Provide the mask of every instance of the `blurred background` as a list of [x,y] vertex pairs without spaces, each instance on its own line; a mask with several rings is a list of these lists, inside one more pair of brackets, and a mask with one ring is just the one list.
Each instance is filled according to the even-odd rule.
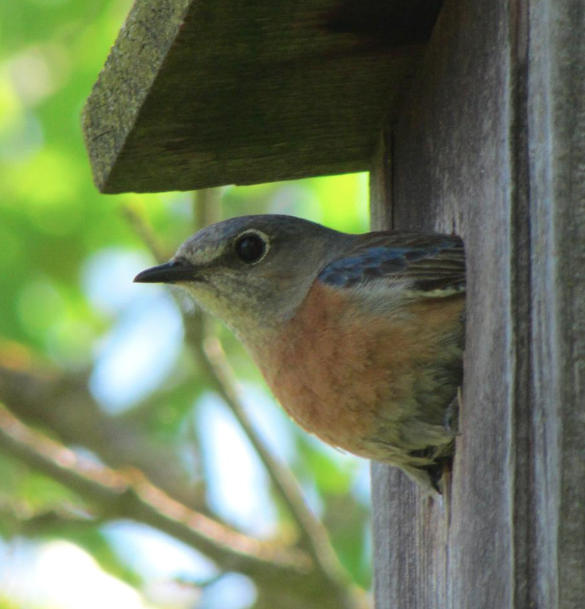
[[205,318],[176,291],[131,283],[136,272],[170,256],[186,237],[207,222],[250,213],[283,213],[301,216],[351,233],[368,230],[367,176],[362,174],[188,193],[101,196],[93,186],[80,128],[80,112],[129,9],[128,0],[17,0],[0,3],[0,608],[172,608],[357,607],[366,603],[370,580],[369,470],[366,462],[331,449],[294,426],[274,402],[243,348],[217,322]]

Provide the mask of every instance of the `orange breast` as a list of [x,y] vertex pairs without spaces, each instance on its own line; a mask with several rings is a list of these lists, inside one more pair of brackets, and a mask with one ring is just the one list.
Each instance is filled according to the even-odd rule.
[[307,430],[331,444],[363,456],[369,456],[367,439],[374,435],[379,418],[398,421],[408,416],[407,409],[417,381],[417,371],[423,362],[436,356],[437,345],[457,315],[462,313],[463,299],[442,303],[435,301],[416,305],[408,315],[404,313],[386,316],[366,315],[357,301],[347,300],[347,293],[316,282],[296,315],[284,326],[276,339],[253,354],[275,396],[291,417]]

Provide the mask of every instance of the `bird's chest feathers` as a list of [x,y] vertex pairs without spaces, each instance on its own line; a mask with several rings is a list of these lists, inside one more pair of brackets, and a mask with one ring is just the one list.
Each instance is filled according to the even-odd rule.
[[408,350],[408,324],[394,322],[386,317],[366,315],[342,290],[337,290],[316,281],[294,318],[283,326],[272,340],[259,350],[254,355],[271,389],[284,408],[301,426],[330,443],[357,453],[362,452],[360,439],[371,435],[371,426],[381,403],[399,402],[408,385],[407,381],[410,356]]

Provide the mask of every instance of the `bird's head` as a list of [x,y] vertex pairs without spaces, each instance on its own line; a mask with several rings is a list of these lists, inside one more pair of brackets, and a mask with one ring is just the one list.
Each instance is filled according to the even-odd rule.
[[325,265],[339,254],[353,237],[295,217],[276,215],[259,215],[234,218],[206,227],[185,241],[168,263],[147,269],[136,276],[134,281],[145,283],[173,283],[186,289],[201,307],[219,318],[245,341],[256,333],[277,328],[283,322],[292,317],[307,294],[315,278]]

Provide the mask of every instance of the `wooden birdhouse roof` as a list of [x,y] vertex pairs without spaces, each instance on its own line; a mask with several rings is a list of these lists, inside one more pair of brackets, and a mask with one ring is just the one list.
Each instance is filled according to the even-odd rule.
[[185,190],[228,184],[245,184],[366,170],[382,122],[393,118],[407,79],[413,75],[440,8],[441,0],[366,0],[341,3],[329,0],[136,0],[84,109],[84,132],[96,184],[103,193]]

